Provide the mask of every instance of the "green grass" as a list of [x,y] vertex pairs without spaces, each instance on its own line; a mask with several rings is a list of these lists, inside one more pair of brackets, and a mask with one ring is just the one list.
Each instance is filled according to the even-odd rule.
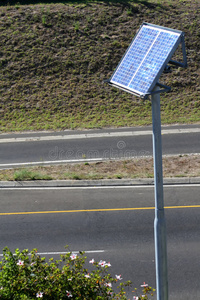
[[66,180],[95,180],[104,179],[104,176],[102,174],[96,173],[90,172],[92,173],[87,174],[83,173],[85,174],[80,174],[80,171],[76,171],[78,172],[66,172],[63,174],[63,178]]
[[[104,80],[110,77],[143,21],[181,30],[185,32],[185,38],[188,63],[187,70],[172,66],[172,73],[162,75],[161,82],[171,86],[173,92],[161,94],[161,118],[163,124],[182,123],[198,123],[200,119],[200,57],[199,53],[200,37],[199,31],[200,25],[200,9],[198,1],[166,1],[153,1],[55,1],[51,4],[47,1],[40,1],[44,4],[35,4],[39,1],[12,1],[13,5],[6,5],[6,1],[0,3],[5,5],[0,7],[0,131],[45,130],[51,130],[132,126],[151,124],[151,103],[148,99],[145,103],[138,98],[114,88],[104,83]],[[179,49],[174,58],[181,58]]]
[[23,169],[19,171],[16,171],[14,174],[14,180],[17,181],[21,181],[38,180],[51,180],[52,178],[51,176],[47,175],[43,175],[37,172],[32,171],[27,169]]

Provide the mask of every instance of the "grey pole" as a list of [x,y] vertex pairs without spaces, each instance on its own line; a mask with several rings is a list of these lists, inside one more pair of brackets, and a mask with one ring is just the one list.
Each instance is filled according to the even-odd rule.
[[[152,94],[152,112],[153,134],[153,146],[154,168],[154,179],[155,201],[155,213],[154,228],[155,250],[156,274],[156,282],[157,300],[168,300],[168,286],[167,263],[167,257],[166,234],[166,229],[164,212],[163,189],[162,159],[162,152],[161,129],[160,106],[160,94],[158,93],[156,94]],[[153,91],[160,89],[156,85]]]

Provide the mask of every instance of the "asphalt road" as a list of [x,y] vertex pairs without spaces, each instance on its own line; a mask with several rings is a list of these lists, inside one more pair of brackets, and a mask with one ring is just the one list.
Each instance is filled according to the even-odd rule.
[[[0,222],[0,249],[7,245],[12,249],[18,248],[22,249],[26,248],[31,249],[36,247],[40,253],[46,253],[45,256],[57,256],[52,253],[65,251],[64,247],[67,243],[72,251],[86,250],[92,252],[87,254],[88,259],[93,258],[97,260],[103,259],[112,263],[110,271],[113,275],[120,273],[125,280],[131,279],[135,288],[144,281],[155,287],[154,237],[153,233],[154,211],[154,199],[153,186],[117,187],[110,188],[106,187],[80,188],[35,188],[1,189]],[[167,225],[169,289],[170,300],[200,299],[199,268],[200,238],[200,185],[175,185],[173,186],[165,186],[164,191],[166,221]]]
[[[138,128],[129,128],[102,130],[72,131],[67,131],[56,133],[34,133],[12,134],[4,134],[0,135],[0,168],[5,168],[21,166],[25,166],[29,164],[49,164],[85,160],[83,161],[114,159],[147,156],[152,155],[152,127],[140,127]],[[194,153],[200,153],[200,125],[184,125],[180,126],[162,126],[162,133],[163,154],[166,155]]]

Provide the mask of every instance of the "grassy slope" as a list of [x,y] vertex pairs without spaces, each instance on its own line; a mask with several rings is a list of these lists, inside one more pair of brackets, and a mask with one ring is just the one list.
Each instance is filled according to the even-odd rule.
[[151,101],[141,101],[137,98],[105,84],[102,80],[109,78],[131,41],[140,25],[144,21],[185,31],[186,37],[186,46],[188,62],[188,68],[184,70],[176,67],[172,68],[173,72],[162,76],[162,82],[172,87],[172,93],[161,94],[162,123],[200,122],[200,32],[200,6],[199,0],[185,1],[158,1],[162,4],[139,1],[119,3],[102,1],[74,4],[22,5],[4,6],[0,7],[0,104],[0,132],[7,131],[78,128],[142,125],[151,123]]

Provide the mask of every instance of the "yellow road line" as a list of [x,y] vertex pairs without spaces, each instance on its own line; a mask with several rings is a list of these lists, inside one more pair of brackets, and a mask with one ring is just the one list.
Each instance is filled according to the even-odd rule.
[[[67,213],[86,212],[95,212],[118,211],[125,211],[144,210],[153,210],[156,208],[154,207],[139,207],[137,208],[123,208],[105,209],[94,209],[76,210],[71,210],[53,211],[45,211],[27,212],[18,212],[4,213],[0,213],[0,215],[23,215],[40,214],[44,214]],[[200,208],[200,205],[190,205],[188,206],[169,206],[165,207],[165,209],[184,208]]]
[[169,206],[165,207],[165,209],[178,208],[200,208],[200,205],[189,205],[187,206]]

